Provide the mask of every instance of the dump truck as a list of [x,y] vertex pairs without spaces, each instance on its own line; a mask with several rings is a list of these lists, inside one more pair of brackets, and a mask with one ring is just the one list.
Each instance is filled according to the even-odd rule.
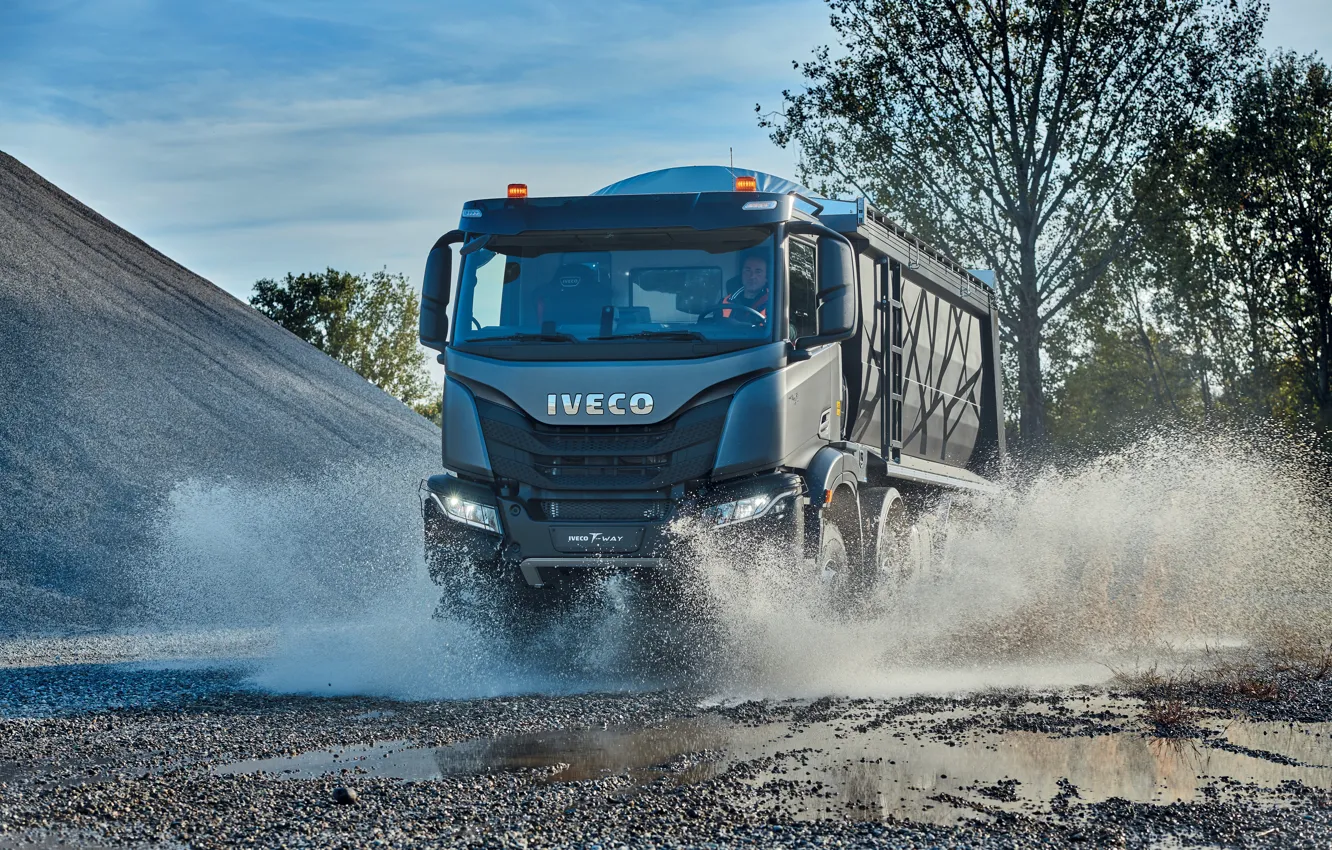
[[779,543],[795,568],[843,598],[902,583],[930,566],[954,493],[992,489],[1005,451],[998,324],[988,282],[885,217],[864,199],[824,199],[792,181],[758,171],[697,165],[637,175],[585,196],[533,197],[525,184],[509,184],[505,196],[464,203],[458,228],[441,236],[429,251],[422,289],[419,338],[443,363],[442,470],[421,483],[427,562],[437,584],[464,570],[539,601],[551,589],[610,571],[651,578],[678,574],[682,525],[715,537],[720,547],[746,538]]

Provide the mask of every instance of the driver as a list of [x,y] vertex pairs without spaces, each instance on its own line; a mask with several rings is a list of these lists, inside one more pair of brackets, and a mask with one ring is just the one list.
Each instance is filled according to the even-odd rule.
[[[769,277],[769,262],[767,256],[761,253],[753,253],[744,258],[740,278],[741,286],[723,298],[722,304],[748,308],[757,312],[766,319],[770,292]],[[733,311],[724,306],[720,314],[725,318],[730,318]]]

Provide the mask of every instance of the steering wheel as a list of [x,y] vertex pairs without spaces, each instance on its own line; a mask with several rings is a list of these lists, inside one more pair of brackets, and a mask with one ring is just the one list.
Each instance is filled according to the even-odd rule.
[[481,330],[482,326],[478,320],[474,317],[472,317],[471,322],[473,329],[477,330]]
[[705,324],[705,317],[724,309],[743,312],[745,316],[741,317],[733,315],[726,318],[744,321],[753,326],[766,325],[767,319],[763,314],[749,307],[735,304],[720,303],[707,309],[698,315],[697,324]]

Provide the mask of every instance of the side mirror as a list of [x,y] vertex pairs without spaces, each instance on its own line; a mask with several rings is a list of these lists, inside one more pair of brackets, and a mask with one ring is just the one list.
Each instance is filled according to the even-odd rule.
[[856,323],[856,261],[855,254],[845,240],[826,237],[818,239],[818,336],[826,338],[846,339],[853,335]]
[[795,351],[802,352],[814,347],[847,339],[855,333],[857,314],[856,267],[856,254],[845,237],[820,222],[800,220],[786,224],[786,233],[801,233],[818,236],[818,283],[817,334],[800,338],[794,341]]
[[463,240],[463,231],[454,230],[439,238],[429,253],[423,278],[419,319],[419,338],[423,346],[442,352],[446,346],[448,327],[447,309],[451,292],[452,245]]

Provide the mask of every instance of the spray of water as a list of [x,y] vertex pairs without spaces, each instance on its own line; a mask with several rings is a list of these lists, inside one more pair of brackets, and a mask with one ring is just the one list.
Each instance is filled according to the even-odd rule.
[[889,693],[984,685],[1058,685],[1106,678],[1116,666],[1177,663],[1197,649],[1254,645],[1291,626],[1315,630],[1328,618],[1332,587],[1332,527],[1309,461],[1237,438],[1158,436],[1143,439],[1131,448],[1070,470],[1047,470],[995,497],[955,501],[947,541],[937,569],[896,590],[884,585],[868,616],[846,617],[833,613],[807,577],[793,573],[784,552],[762,551],[746,565],[707,555],[707,545],[696,546],[697,562],[727,636],[732,686],[754,694]]
[[177,488],[158,528],[162,554],[143,575],[145,620],[163,630],[258,628],[270,636],[270,650],[256,668],[253,681],[270,690],[425,698],[653,687],[662,683],[662,656],[680,656],[681,635],[697,643],[718,697],[874,695],[1005,685],[1062,685],[1103,679],[1126,658],[1151,659],[1188,647],[1248,644],[1292,623],[1307,626],[1327,619],[1332,579],[1332,530],[1308,464],[1235,438],[1154,438],[1076,469],[1043,472],[995,497],[955,501],[939,568],[890,593],[885,586],[868,609],[850,617],[829,607],[824,589],[776,543],[758,541],[740,557],[722,555],[705,534],[680,529],[691,551],[689,589],[667,619],[637,616],[638,598],[627,578],[608,581],[519,643],[503,640],[502,609],[477,617],[440,604],[440,592],[426,578],[413,476],[390,466],[338,470],[311,484],[256,488],[188,481]]
[[614,690],[648,684],[621,650],[641,632],[626,603],[624,579],[602,584],[519,642],[505,640],[507,611],[482,580],[472,583],[470,596],[482,603],[471,607],[451,604],[427,576],[415,476],[392,465],[334,469],[312,480],[280,485],[188,480],[175,488],[157,524],[158,553],[137,575],[143,626],[152,633],[173,635],[172,647],[197,647],[197,657],[217,657],[220,643],[230,642],[254,657],[252,683],[274,691],[334,695],[364,693],[410,699],[483,697],[508,693]]

